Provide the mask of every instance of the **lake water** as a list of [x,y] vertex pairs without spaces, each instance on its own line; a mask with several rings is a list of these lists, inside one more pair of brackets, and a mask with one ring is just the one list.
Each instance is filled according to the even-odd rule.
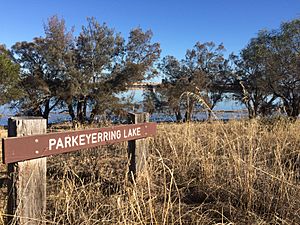
[[[218,103],[214,109],[215,110],[225,110],[225,112],[221,112],[216,113],[216,118],[226,120],[231,119],[237,119],[247,117],[247,113],[241,110],[245,109],[245,107],[235,101],[231,100],[228,100]],[[19,113],[15,110],[11,109],[9,105],[2,105],[0,108],[0,126],[7,126],[8,118],[13,116]],[[168,121],[169,122],[177,120],[173,114],[168,115],[164,113],[155,113],[149,118],[153,121],[160,122]],[[56,123],[66,121],[70,121],[71,117],[67,114],[51,113],[49,119],[49,123]],[[129,91],[123,96],[134,95],[134,101],[139,102],[142,98],[142,91]],[[207,119],[207,113],[202,112],[200,113],[196,113],[193,117],[194,120],[203,120]],[[231,111],[227,113],[226,111]]]
[[[234,112],[232,111],[228,112],[224,111],[225,112],[215,112],[216,118],[217,119],[223,120],[236,119],[247,118],[248,115],[246,111],[238,111]],[[176,122],[176,118],[173,114],[157,113],[153,113],[150,117],[150,121],[161,122]],[[50,114],[49,121],[51,123],[57,123],[71,120],[70,116],[66,114]],[[193,116],[193,120],[198,121],[202,121],[207,119],[209,115],[205,112],[200,112],[202,113],[195,113]],[[3,115],[0,119],[0,126],[7,126],[8,118],[13,116],[15,115]]]

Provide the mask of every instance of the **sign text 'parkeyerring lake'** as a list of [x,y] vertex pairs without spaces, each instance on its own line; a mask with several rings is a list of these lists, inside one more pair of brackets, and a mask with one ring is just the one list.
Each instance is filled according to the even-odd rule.
[[98,146],[139,139],[155,135],[156,131],[156,123],[141,123],[139,124],[125,125],[109,127],[105,128],[76,131],[53,133],[39,135],[19,137],[6,138],[2,140],[3,150],[3,163],[9,163],[38,158],[62,153],[71,152],[81,149],[90,148]]

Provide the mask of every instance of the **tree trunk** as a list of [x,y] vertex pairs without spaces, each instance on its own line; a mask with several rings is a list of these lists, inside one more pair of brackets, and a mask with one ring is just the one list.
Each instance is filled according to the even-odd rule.
[[253,113],[255,115],[253,115],[255,119],[258,115],[260,113],[258,112],[259,110],[259,103],[258,102],[254,102],[253,105]]
[[50,99],[46,100],[44,111],[42,117],[47,120],[47,126],[48,124],[49,117],[50,111]]
[[86,122],[86,118],[87,106],[87,97],[82,96],[82,97],[79,98],[77,106],[77,117],[78,121],[82,124]]
[[97,104],[95,105],[94,106],[92,109],[90,116],[90,121],[89,119],[90,124],[94,122],[95,122],[95,116],[99,114],[97,108]]
[[292,112],[294,111],[292,106],[291,105],[288,101],[284,99],[283,102],[285,111],[287,115],[287,116],[292,118],[294,113]]
[[291,117],[295,119],[297,119],[299,115],[300,111],[299,113],[299,109],[294,109],[292,114]]
[[210,121],[212,120],[212,111],[210,110],[208,110],[208,116],[207,120]]
[[250,102],[251,101],[246,101],[248,102],[244,102],[245,105],[247,109],[248,113],[249,120],[250,119],[256,118],[255,117],[255,113],[253,108]]
[[83,101],[83,106],[82,119],[82,123],[84,123],[86,121],[87,117],[87,97],[85,97]]
[[290,117],[295,118],[293,119],[297,119],[298,115],[299,117],[300,111],[300,104],[299,104],[300,102],[295,100],[294,100],[291,109],[292,107],[292,111]]
[[71,119],[73,122],[76,118],[72,103],[71,103],[69,104],[68,105],[68,109],[70,117],[71,115]]
[[82,123],[83,119],[83,106],[82,102],[83,104],[82,99],[81,97],[78,101],[77,106],[77,116],[78,122]]
[[176,121],[179,122],[182,120],[182,116],[180,111],[176,112],[175,110],[175,113]]

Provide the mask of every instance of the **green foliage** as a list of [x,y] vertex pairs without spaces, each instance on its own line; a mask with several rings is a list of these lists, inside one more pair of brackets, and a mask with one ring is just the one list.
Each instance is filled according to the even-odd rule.
[[95,18],[89,18],[77,37],[73,37],[73,29],[68,31],[64,20],[53,15],[44,26],[44,36],[35,38],[30,42],[17,42],[10,52],[0,45],[0,105],[15,100],[27,114],[42,116],[47,119],[52,110],[67,107],[72,120],[77,120],[83,123],[87,121],[87,111],[91,110],[91,122],[95,115],[115,111],[121,112],[121,108],[133,106],[127,101],[123,101],[117,97],[119,93],[125,91],[128,84],[152,78],[158,75],[157,67],[164,77],[162,85],[158,88],[157,93],[152,92],[144,95],[144,102],[148,111],[153,112],[167,105],[175,114],[178,120],[182,120],[181,109],[185,108],[185,119],[190,120],[197,100],[193,98],[183,97],[182,93],[191,93],[205,101],[210,110],[226,97],[226,92],[234,92],[234,98],[244,103],[248,110],[250,117],[271,115],[276,109],[284,112],[290,117],[297,118],[300,112],[300,20],[298,19],[283,23],[279,29],[270,31],[264,30],[259,32],[257,37],[251,39],[248,45],[241,51],[239,56],[231,55],[228,60],[224,58],[225,47],[221,44],[217,45],[212,42],[201,43],[197,42],[192,49],[188,49],[184,59],[179,60],[172,56],[165,56],[157,66],[161,51],[160,44],[152,41],[153,34],[151,30],[144,31],[139,27],[131,30],[127,39],[113,29],[104,24],[100,24]]
[[279,30],[267,31],[260,31],[257,37],[252,39],[248,45],[241,51],[240,58],[234,57],[235,64],[237,65],[236,72],[236,83],[243,82],[243,87],[236,91],[236,97],[244,102],[248,109],[250,117],[255,117],[258,115],[269,115],[275,108],[275,103],[282,103],[280,107],[285,111],[288,116],[296,118],[300,112],[300,55],[299,56],[300,48],[300,20],[297,19],[290,22],[283,23]]
[[67,31],[65,21],[54,16],[49,19],[47,24],[44,25],[45,37],[34,38],[32,42],[18,42],[12,48],[17,61],[21,67],[21,84],[26,94],[19,102],[24,111],[32,115],[38,115],[48,118],[50,112],[56,108],[67,106],[72,119],[81,122],[86,122],[88,108],[92,109],[91,121],[94,115],[103,113],[106,110],[119,109],[121,104],[116,94],[126,90],[126,84],[150,78],[157,74],[154,69],[156,60],[160,57],[160,47],[158,43],[151,43],[152,35],[151,30],[144,32],[139,28],[132,30],[126,44],[123,37],[105,24],[99,24],[95,18],[87,18],[87,25],[83,27],[78,37],[73,37],[73,31]]
[[300,44],[300,20],[297,19],[290,22],[283,23],[279,30],[273,31],[270,35],[271,40],[268,49],[271,54],[269,54],[267,68],[269,72],[270,76],[268,77],[270,84],[270,88],[275,95],[281,99],[284,108],[288,116],[296,118],[300,113]]
[[14,63],[11,56],[10,52],[2,45],[0,45],[0,104],[4,104],[16,99],[22,95],[22,91],[20,91],[18,87],[19,81],[19,68],[18,64]]
[[[183,92],[192,92],[197,94],[209,104],[211,109],[226,96],[224,87],[228,81],[230,73],[230,68],[228,64],[228,61],[223,58],[224,46],[221,44],[217,46],[212,42],[207,42],[203,44],[197,42],[192,50],[187,50],[185,59],[178,61],[174,56],[168,56],[163,59],[160,68],[165,77],[164,82],[164,90],[161,90],[162,95],[164,96],[171,107],[172,107],[176,114],[180,114],[180,98]],[[191,118],[194,105],[197,101],[190,99],[182,103],[186,106],[186,120],[190,120]]]
[[66,31],[64,20],[60,20],[55,15],[48,20],[48,24],[44,25],[45,37],[34,38],[32,42],[17,42],[12,48],[17,61],[21,67],[21,85],[26,94],[19,102],[22,109],[30,115],[38,115],[48,119],[50,111],[62,103],[62,94],[64,93],[70,61],[72,60],[72,55],[69,53],[72,48],[72,33]]
[[237,86],[234,96],[235,98],[244,103],[248,110],[249,116],[250,118],[254,118],[260,115],[266,116],[270,114],[273,107],[274,107],[275,97],[270,90],[268,86],[268,72],[265,65],[268,52],[265,45],[268,41],[265,35],[265,31],[260,32],[257,38],[251,40],[247,47],[242,50],[239,57],[232,55],[231,54],[231,58],[234,62],[236,66],[235,70],[234,79]]
[[[78,72],[73,76],[71,80],[77,88],[77,92],[72,92],[73,106],[74,102],[77,109],[77,116],[79,121],[84,122],[86,117],[86,112],[88,104],[92,109],[92,113],[91,120],[93,120],[93,116],[97,114],[102,114],[106,110],[116,109],[118,112],[120,108],[120,99],[116,97],[116,94],[126,90],[126,84],[143,80],[151,77],[156,73],[153,73],[154,63],[159,57],[160,53],[160,48],[158,43],[151,44],[152,32],[150,31],[143,32],[140,28],[131,30],[127,44],[122,36],[109,28],[105,24],[101,25],[93,18],[88,20],[88,25],[83,28],[76,42],[76,67]],[[69,104],[69,109],[73,110]]]

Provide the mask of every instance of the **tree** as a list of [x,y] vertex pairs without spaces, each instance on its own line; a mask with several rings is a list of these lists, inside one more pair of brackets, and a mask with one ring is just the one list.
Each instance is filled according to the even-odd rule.
[[163,58],[161,63],[160,63],[159,67],[161,71],[164,75],[165,77],[162,82],[162,86],[158,90],[162,97],[162,101],[167,102],[169,107],[172,109],[175,114],[176,120],[181,122],[182,118],[180,107],[180,97],[182,93],[186,90],[187,85],[185,85],[187,79],[183,71],[183,67],[182,63],[172,56],[167,56]]
[[152,89],[149,89],[143,93],[143,107],[145,111],[150,113],[151,114],[157,111],[161,112],[163,109],[163,103],[161,99],[161,96]]
[[293,118],[297,118],[300,113],[300,19],[295,19],[294,21],[288,22],[282,24],[279,30],[276,30],[270,33],[270,41],[268,47],[270,54],[268,55],[267,66],[270,75],[268,77],[269,85],[274,95],[278,97],[282,100],[284,108],[288,116]]
[[1,105],[17,99],[22,96],[22,91],[20,90],[18,85],[20,80],[19,73],[19,65],[14,62],[11,53],[6,49],[4,45],[0,45],[0,103]]
[[19,102],[23,110],[25,110],[29,115],[42,116],[47,120],[50,112],[62,102],[62,94],[66,84],[67,65],[67,61],[70,57],[69,53],[72,46],[72,33],[66,31],[65,23],[63,19],[61,20],[56,16],[52,16],[48,21],[44,28],[45,30],[45,37],[34,38],[32,42],[17,42],[12,48],[17,61],[21,68],[21,86],[25,93],[25,95]]
[[84,26],[76,42],[76,68],[77,72],[72,75],[69,83],[73,85],[73,90],[70,94],[68,105],[69,111],[73,119],[75,119],[75,106],[77,109],[77,120],[82,123],[86,121],[88,108],[91,109],[90,121],[93,121],[93,117],[97,114],[101,114],[106,110],[115,108],[119,111],[120,105],[120,101],[116,94],[126,90],[126,84],[133,82],[140,81],[149,78],[155,74],[153,69],[155,61],[160,57],[160,47],[158,43],[151,43],[152,33],[151,31],[144,32],[139,28],[131,30],[127,45],[123,37],[105,24],[100,24],[93,18],[89,18],[87,26]]
[[249,44],[241,53],[241,59],[236,60],[239,69],[237,73],[240,75],[238,81],[241,82],[243,88],[239,92],[239,98],[243,100],[248,109],[250,117],[254,117],[260,114],[265,115],[270,114],[275,107],[276,99],[280,99],[287,115],[293,118],[297,118],[300,112],[300,44],[300,20],[297,19],[290,22],[283,23],[279,30],[265,31],[260,31],[257,37],[252,39]]
[[[163,81],[165,90],[161,93],[166,96],[171,106],[174,110],[177,118],[181,119],[180,108],[180,98],[184,96],[182,95],[185,92],[191,92],[199,94],[204,101],[213,109],[217,103],[223,99],[226,92],[225,86],[229,75],[229,69],[228,62],[223,56],[224,46],[221,44],[217,46],[212,42],[203,43],[197,42],[192,50],[187,50],[184,60],[179,61],[171,56],[165,57],[162,61],[160,68],[165,77],[164,82]],[[195,104],[195,100],[187,96],[184,102],[186,110],[185,118],[188,122],[191,118],[193,109]]]
[[[97,112],[97,110],[101,111],[109,101],[112,105],[118,99],[112,95],[113,91],[108,85],[108,81],[112,79],[111,71],[117,58],[122,53],[124,40],[119,34],[115,34],[114,30],[107,27],[106,24],[101,25],[93,18],[88,18],[88,22],[87,26],[83,26],[81,32],[76,40],[76,48],[74,49],[75,59],[75,69],[73,73],[68,74],[68,87],[66,91],[65,100],[68,106],[70,114],[73,120],[76,119],[81,123],[86,122],[88,106],[92,109],[92,118]],[[77,113],[75,115],[75,108]]]
[[259,34],[257,38],[253,38],[247,46],[241,52],[239,57],[232,55],[231,54],[231,58],[234,62],[236,67],[235,72],[233,78],[233,83],[235,84],[234,97],[243,103],[246,107],[248,111],[249,118],[254,118],[260,115],[265,116],[269,115],[274,107],[276,96],[274,96],[269,87],[268,80],[268,71],[266,65],[266,60],[269,54],[267,47],[268,40],[268,36],[266,32],[262,30]]
[[186,63],[190,71],[197,71],[202,75],[197,79],[201,79],[202,85],[196,86],[197,90],[195,93],[199,94],[209,108],[209,118],[211,115],[211,111],[217,104],[219,102],[223,100],[227,91],[228,85],[230,83],[231,69],[229,65],[229,60],[225,59],[223,54],[225,50],[223,44],[216,45],[214,42],[209,42],[203,43],[197,42],[192,50],[187,51]]
[[16,60],[21,67],[21,85],[26,94],[19,102],[21,106],[27,114],[43,116],[48,119],[50,112],[56,108],[67,106],[72,120],[77,120],[82,123],[87,120],[87,112],[91,111],[90,119],[93,120],[94,115],[103,113],[106,109],[116,108],[120,108],[120,103],[117,93],[126,90],[126,84],[132,82],[140,81],[151,77],[156,74],[154,68],[155,61],[160,57],[160,47],[158,43],[151,43],[152,35],[151,31],[144,32],[139,28],[132,30],[126,45],[123,37],[105,24],[100,24],[93,18],[88,18],[87,25],[83,27],[78,37],[73,38],[73,31],[67,31],[64,20],[53,15],[44,27],[45,33],[45,37],[34,38],[32,42],[18,42],[13,47],[13,52]]

